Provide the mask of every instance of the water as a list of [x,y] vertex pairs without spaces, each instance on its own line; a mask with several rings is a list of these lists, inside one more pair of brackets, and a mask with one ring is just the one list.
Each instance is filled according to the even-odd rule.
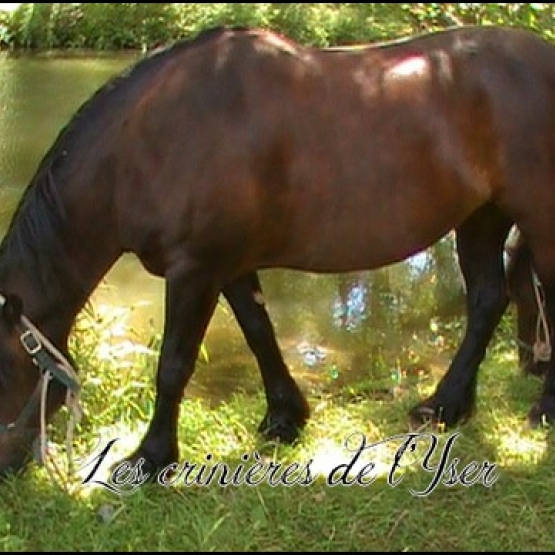
[[[329,388],[378,375],[384,378],[385,388],[399,381],[409,367],[430,366],[429,347],[442,338],[433,318],[442,302],[449,296],[459,303],[458,278],[446,244],[431,257],[428,253],[382,271],[348,276],[319,276],[288,271],[275,270],[261,273],[269,310],[287,361],[296,377],[310,390]],[[98,56],[16,56],[0,55],[0,236],[5,232],[16,204],[42,157],[78,106],[110,77],[134,62],[135,55],[118,54]],[[99,311],[123,311],[117,334],[143,338],[160,332],[163,315],[163,282],[147,274],[133,256],[125,256],[110,271],[90,299]],[[257,390],[261,384],[254,361],[227,306],[222,301],[209,328],[205,343],[211,364],[202,366],[193,379],[194,392],[217,400],[238,389]],[[438,283],[436,265],[442,261],[443,282]]]

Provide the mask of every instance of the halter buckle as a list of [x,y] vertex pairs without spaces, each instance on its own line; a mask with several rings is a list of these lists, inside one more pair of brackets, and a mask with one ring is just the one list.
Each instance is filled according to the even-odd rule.
[[42,350],[42,345],[39,340],[31,330],[26,330],[20,337],[20,341],[28,354],[33,357]]

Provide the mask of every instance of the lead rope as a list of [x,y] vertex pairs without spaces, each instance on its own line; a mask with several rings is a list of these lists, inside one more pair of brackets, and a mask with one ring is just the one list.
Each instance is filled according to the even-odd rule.
[[46,407],[48,388],[49,383],[52,375],[48,372],[45,372],[41,379],[42,381],[40,392],[41,392],[40,401],[40,460],[48,472],[51,481],[56,482],[56,478],[53,471],[48,464],[49,459],[54,468],[55,468],[57,472],[57,468],[52,458],[49,457],[48,446],[47,426]]
[[[47,370],[42,377],[40,408],[40,458],[52,481],[56,482],[54,470],[59,477],[61,474],[52,456],[51,458],[48,448],[48,436],[46,410],[48,387],[53,375]],[[65,441],[68,466],[68,475],[73,474],[73,443],[75,427],[81,420],[83,413],[79,393],[67,387],[66,394],[66,405],[70,413],[67,424]],[[21,319],[24,324],[34,335],[58,362],[58,366],[70,377],[79,384],[78,376],[67,359],[36,327],[26,316],[22,315]],[[49,462],[54,469],[50,469]]]
[[[48,427],[46,411],[48,388],[50,382],[53,377],[51,373],[47,371],[43,374],[40,390],[40,439],[39,437],[40,460],[46,469],[51,480],[56,483],[56,475],[61,480],[62,474],[57,466],[53,456],[50,455],[48,447]],[[75,427],[82,417],[82,411],[78,397],[68,389],[66,396],[66,404],[71,412],[67,423],[65,443],[66,445],[66,453],[68,464],[68,475],[73,474],[73,443]]]
[[533,287],[538,307],[538,313],[536,333],[536,341],[533,347],[534,358],[534,362],[547,362],[551,360],[552,351],[552,347],[545,307],[545,299],[542,293],[541,284],[535,272],[533,270],[532,275]]
[[[50,382],[53,376],[48,370],[43,376],[41,385],[40,412],[40,455],[41,461],[53,483],[63,482],[62,473],[57,466],[53,456],[50,455],[48,448],[47,421],[46,408],[48,388]],[[68,475],[73,474],[73,445],[74,429],[76,425],[81,417],[81,409],[79,408],[79,413],[75,413],[75,406],[72,405],[66,431],[66,452],[68,463]]]
[[[53,375],[50,371],[46,370],[41,377],[42,383],[40,389],[40,431],[39,444],[41,462],[45,467],[51,479],[56,482],[53,471],[49,466],[49,460],[59,476],[60,473],[53,458],[49,455],[48,444],[48,430],[46,412],[48,387]],[[68,461],[68,474],[73,472],[73,447],[74,431],[76,426],[82,418],[83,412],[80,401],[79,391],[74,391],[68,387],[66,393],[66,405],[70,413],[66,431],[66,453]],[[79,383],[77,374],[67,359],[40,331],[26,316],[22,315],[20,319],[35,338],[56,360],[58,367],[77,384]],[[0,307],[5,304],[6,298],[0,294]]]

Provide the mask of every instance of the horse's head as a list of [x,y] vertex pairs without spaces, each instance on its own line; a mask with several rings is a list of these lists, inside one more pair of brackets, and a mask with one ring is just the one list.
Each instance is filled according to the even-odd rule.
[[44,402],[44,415],[46,420],[62,405],[64,389],[61,384],[49,379],[47,367],[50,363],[55,364],[54,359],[47,353],[43,358],[44,350],[41,342],[25,323],[22,301],[16,296],[2,297],[3,303],[0,310],[0,479],[22,470],[33,456],[33,444],[39,436],[41,424],[41,399],[43,385],[48,384],[48,390]]

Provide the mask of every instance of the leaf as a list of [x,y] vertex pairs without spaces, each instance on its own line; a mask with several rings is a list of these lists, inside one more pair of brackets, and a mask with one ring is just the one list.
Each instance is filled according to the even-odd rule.
[[206,343],[202,343],[200,349],[200,356],[203,361],[207,364],[209,364],[210,360],[208,350],[205,344]]

